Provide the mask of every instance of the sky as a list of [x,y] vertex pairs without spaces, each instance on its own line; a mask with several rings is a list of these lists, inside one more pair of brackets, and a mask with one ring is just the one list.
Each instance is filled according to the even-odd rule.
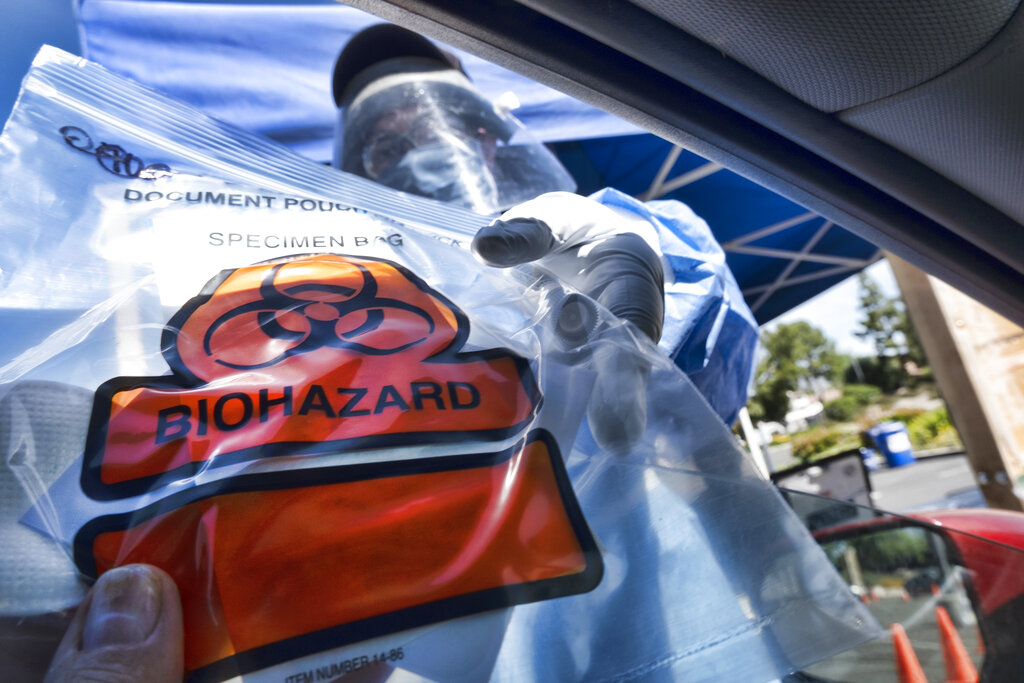
[[21,82],[41,44],[50,44],[79,55],[79,44],[72,10],[73,0],[0,0],[0,16],[4,17],[0,24],[0,120],[6,121],[15,102]]
[[[73,12],[74,0],[0,0],[0,11],[5,20],[0,23],[0,120],[6,120],[15,102],[21,81],[39,47],[44,44],[50,44],[76,54],[80,52]],[[805,320],[823,330],[835,343],[840,352],[858,355],[871,355],[874,351],[869,343],[856,337],[853,333],[858,326],[858,302],[856,277],[851,277],[802,305],[769,323],[765,328],[772,329],[775,325]],[[879,283],[885,293],[892,296],[899,292],[887,262],[881,261],[868,269],[869,274]]]
[[[835,344],[838,352],[859,357],[876,355],[872,341],[856,337],[854,333],[860,326],[859,298],[857,276],[852,276],[763,326],[762,330],[769,331],[779,325],[805,321],[822,330]],[[883,259],[866,269],[867,274],[878,283],[883,293],[890,297],[899,296],[898,286],[888,262]]]

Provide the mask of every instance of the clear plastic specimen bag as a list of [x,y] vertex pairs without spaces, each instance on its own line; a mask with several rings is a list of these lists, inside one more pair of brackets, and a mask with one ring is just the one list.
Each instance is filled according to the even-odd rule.
[[[101,572],[127,563],[149,563],[168,571],[180,587],[185,618],[185,665],[191,680],[315,681],[351,675],[408,680],[769,680],[874,637],[878,628],[771,485],[758,476],[721,420],[684,373],[650,341],[568,286],[535,269],[484,267],[465,247],[488,217],[402,194],[315,164],[72,56],[47,47],[38,56],[0,141],[0,423],[3,557],[0,561],[0,646],[25,670],[43,663],[50,638]],[[609,448],[594,436],[601,412],[586,411],[597,385],[615,387],[643,412],[645,427],[626,448]]]

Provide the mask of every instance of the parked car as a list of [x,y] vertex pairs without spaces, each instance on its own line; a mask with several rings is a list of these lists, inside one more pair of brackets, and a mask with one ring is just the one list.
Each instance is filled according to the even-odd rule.
[[[811,3],[667,2],[608,0],[597,9],[585,0],[511,0],[459,6],[428,0],[361,0],[353,4],[495,61],[599,106],[784,195],[947,282],[1018,324],[1024,323],[1024,209],[1020,187],[1024,163],[1024,102],[1019,84],[1024,65],[1024,14],[1015,3]],[[1024,517],[1016,513],[978,510],[937,513],[914,517],[876,517],[861,525],[818,529],[817,538],[826,546],[878,534],[913,530],[957,571],[979,627],[984,656],[982,680],[1020,681],[1022,642]],[[954,577],[947,565],[922,568],[902,583],[913,604],[932,572]],[[872,680],[862,669],[844,680]]]
[[[817,501],[832,508],[836,519],[859,518],[812,532],[834,564],[883,625],[902,624],[928,680],[949,680],[943,653],[951,639],[960,641],[982,681],[1018,681],[1024,662],[1020,644],[1024,641],[1024,515],[1015,512],[986,509],[937,510],[901,516],[868,510],[837,501]],[[885,680],[884,676],[874,677],[864,671],[896,675],[900,666],[889,642],[873,642],[811,667],[803,680],[840,681]],[[940,608],[949,616],[957,634],[942,631],[939,621]],[[787,496],[807,496],[788,491]]]
[[[954,285],[1016,322],[1024,323],[1024,200],[1019,187],[1024,174],[1024,97],[1020,96],[1019,75],[1024,64],[1024,14],[1015,3],[944,2],[826,3],[655,2],[651,0],[608,0],[599,6],[584,0],[502,0],[462,4],[429,0],[349,0],[352,5],[498,63],[590,102],[765,186]],[[881,618],[905,621],[912,645],[933,630],[938,606],[950,612],[985,681],[1015,681],[1024,669],[1021,653],[1024,582],[1024,523],[1019,515],[989,511],[962,511],[903,517],[862,510],[825,514],[818,508],[816,538],[857,595]],[[841,656],[792,675],[800,680],[872,680],[893,674],[892,644],[882,638]],[[793,248],[794,253],[812,249],[814,236]],[[933,658],[921,664],[930,671],[943,665]],[[918,654],[939,652],[939,648],[918,647]]]

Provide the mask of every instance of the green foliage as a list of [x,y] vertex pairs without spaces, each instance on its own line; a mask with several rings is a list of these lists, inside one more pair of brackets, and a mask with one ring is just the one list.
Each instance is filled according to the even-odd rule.
[[856,425],[841,424],[815,427],[800,433],[791,435],[792,453],[793,457],[806,461],[819,459],[840,453],[845,451],[859,448],[861,444],[859,431]]
[[893,393],[906,382],[907,377],[899,358],[894,357],[865,357],[855,359],[856,365],[852,363],[845,373],[844,381],[850,383],[861,383],[875,386],[884,393]]
[[839,399],[829,402],[824,405],[824,412],[827,418],[836,421],[847,421],[853,419],[863,405],[852,396],[843,395]]
[[759,421],[781,421],[788,411],[789,403],[788,392],[792,390],[790,382],[784,378],[770,378],[758,385],[748,407],[752,420]]
[[849,542],[855,549],[863,572],[889,573],[906,568],[925,568],[938,566],[938,560],[927,538],[927,531],[920,528],[893,529],[868,535],[850,540]]
[[900,297],[889,297],[884,294],[878,284],[862,271],[858,276],[861,313],[863,317],[859,322],[861,327],[855,334],[872,342],[875,348],[877,363],[871,364],[865,359],[858,359],[861,372],[856,381],[866,382],[880,387],[888,393],[914,381],[905,370],[906,363],[912,362],[918,366],[926,365],[926,358],[903,301]]
[[886,415],[884,419],[902,422],[906,425],[908,437],[914,450],[924,450],[949,447],[958,447],[962,445],[957,432],[950,419],[947,409],[943,407],[932,411],[912,410],[905,410],[893,412]]
[[904,425],[908,425],[926,412],[922,410],[909,410],[905,409],[903,410],[893,411],[887,414],[885,420],[896,421],[902,422]]
[[919,368],[919,374],[915,379],[914,385],[918,387],[923,386],[933,385],[936,381],[932,370],[930,366],[927,366]]
[[856,402],[858,406],[867,406],[877,401],[881,396],[882,393],[878,386],[863,384],[845,384],[842,389],[842,394],[844,398],[849,398]]
[[748,409],[754,419],[777,421],[783,420],[789,408],[788,394],[819,380],[829,383],[839,381],[846,369],[848,359],[835,351],[834,344],[821,330],[803,321],[781,325],[762,336],[762,345],[766,353],[758,366],[755,378],[755,394]]
[[831,431],[812,435],[806,433],[795,435],[792,439],[792,456],[800,460],[805,461],[809,459],[813,456],[826,451],[834,447],[838,441],[839,434]]
[[921,413],[907,422],[908,436],[913,446],[920,449],[946,447],[953,447],[961,445],[958,433],[955,429],[945,408]]
[[849,421],[854,419],[862,412],[864,407],[873,404],[881,398],[882,394],[880,389],[874,385],[852,384],[843,385],[842,397],[825,404],[824,411],[827,418],[834,421]]

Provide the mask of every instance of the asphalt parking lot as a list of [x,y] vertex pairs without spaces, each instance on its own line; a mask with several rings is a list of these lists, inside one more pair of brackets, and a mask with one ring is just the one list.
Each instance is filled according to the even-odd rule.
[[918,458],[915,463],[895,468],[882,468],[869,474],[873,492],[872,499],[875,507],[892,512],[909,512],[930,509],[944,508],[985,507],[985,502],[965,454],[958,454]]
[[[892,468],[884,466],[869,473],[873,506],[882,510],[892,512],[909,512],[930,509],[974,507],[986,507],[985,501],[978,487],[968,460],[964,453],[956,452],[938,455],[921,454],[910,464]],[[788,445],[770,448],[767,454],[769,465],[773,470],[778,471],[797,464],[790,454]]]

